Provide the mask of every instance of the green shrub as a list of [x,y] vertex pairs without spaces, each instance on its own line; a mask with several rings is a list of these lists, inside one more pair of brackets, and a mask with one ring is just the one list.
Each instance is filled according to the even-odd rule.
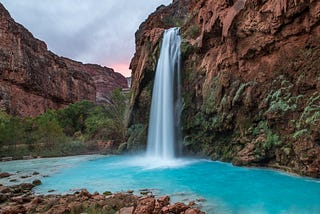
[[61,142],[65,141],[66,137],[61,126],[60,126],[58,122],[55,118],[47,117],[47,114],[45,114],[40,116],[35,119],[35,124],[36,128],[34,130],[31,134],[34,136],[35,143],[45,145],[47,149],[52,150],[54,150],[54,147],[58,144],[63,143]]
[[56,115],[59,122],[65,133],[69,136],[73,136],[74,132],[81,131],[81,133],[85,133],[85,120],[88,116],[91,110],[96,106],[92,102],[85,100],[79,102],[72,104],[65,108],[60,110],[56,111]]
[[103,140],[107,140],[107,138],[108,132],[107,127],[109,127],[112,122],[107,116],[107,113],[104,107],[100,106],[97,107],[91,110],[88,116],[85,120],[84,122],[85,126],[85,129],[86,139],[94,140],[99,139]]
[[265,142],[264,147],[268,149],[272,148],[273,146],[277,146],[282,144],[282,143],[279,136],[278,135],[273,133],[271,131],[267,133],[267,138]]
[[320,94],[319,92],[315,92],[308,100],[303,112],[301,115],[300,120],[299,118],[298,128],[300,128],[300,126],[307,125],[317,125],[320,121]]
[[49,110],[43,114],[33,118],[27,117],[21,118],[9,115],[4,112],[0,111],[0,156],[6,156],[21,157],[26,155],[43,156],[58,156],[65,155],[80,154],[90,150],[96,150],[95,140],[111,140],[118,144],[125,142],[126,134],[126,121],[128,98],[126,95],[122,94],[121,90],[115,90],[111,97],[111,104],[104,106],[98,106],[91,102],[84,100],[70,105],[61,110]]
[[257,126],[253,129],[252,134],[255,136],[259,135],[263,133],[267,134],[266,135],[266,139],[263,146],[264,148],[269,149],[273,147],[273,146],[277,146],[281,144],[282,144],[282,142],[279,136],[272,131],[272,129],[270,129],[268,124],[267,121],[260,121]]
[[293,134],[293,138],[296,140],[302,136],[307,134],[310,132],[306,129],[302,129],[302,130],[297,131]]

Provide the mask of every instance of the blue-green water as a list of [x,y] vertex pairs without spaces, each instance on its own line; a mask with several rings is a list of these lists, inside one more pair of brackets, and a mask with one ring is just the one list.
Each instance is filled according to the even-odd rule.
[[[38,171],[42,174],[37,176],[50,175],[46,177],[41,177],[43,184],[35,189],[36,193],[46,193],[54,188],[55,193],[64,193],[85,187],[92,192],[96,191],[101,192],[108,190],[113,192],[133,190],[138,194],[140,189],[149,188],[157,195],[170,194],[173,201],[180,200],[187,201],[206,198],[206,202],[198,202],[207,213],[298,213],[320,213],[320,180],[293,176],[271,170],[235,167],[230,164],[205,160],[182,160],[159,165],[157,161],[127,156],[77,156],[73,157],[4,162],[0,163],[0,171],[19,172],[19,175]],[[0,179],[0,183],[6,184],[6,179]]]

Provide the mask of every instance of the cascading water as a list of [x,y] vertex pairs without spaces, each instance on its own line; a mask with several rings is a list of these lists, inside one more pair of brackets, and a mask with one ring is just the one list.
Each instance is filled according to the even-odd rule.
[[163,160],[170,160],[175,158],[180,153],[181,143],[181,127],[180,120],[182,101],[181,103],[180,80],[180,49],[181,39],[179,35],[179,28],[171,28],[164,32],[160,55],[157,66],[153,90],[148,134],[147,153],[149,157],[162,159]]

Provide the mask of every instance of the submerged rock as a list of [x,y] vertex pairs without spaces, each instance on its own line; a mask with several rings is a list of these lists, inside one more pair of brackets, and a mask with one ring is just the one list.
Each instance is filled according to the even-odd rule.
[[36,186],[41,185],[42,184],[41,180],[37,179],[33,181],[32,184]]

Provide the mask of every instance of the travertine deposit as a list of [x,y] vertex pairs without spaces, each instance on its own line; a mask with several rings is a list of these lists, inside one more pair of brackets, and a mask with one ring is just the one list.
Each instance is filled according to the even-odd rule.
[[320,177],[320,2],[312,0],[177,0],[168,6],[160,6],[140,27],[136,34],[136,53],[130,65],[133,71],[130,126],[132,135],[127,143],[128,148],[136,148],[145,143],[149,109],[155,69],[163,31],[171,27],[179,27],[183,41],[182,48],[183,93],[184,107],[182,114],[185,152],[195,154],[208,156],[214,159],[233,162],[238,165],[263,166],[273,167],[307,176]]

